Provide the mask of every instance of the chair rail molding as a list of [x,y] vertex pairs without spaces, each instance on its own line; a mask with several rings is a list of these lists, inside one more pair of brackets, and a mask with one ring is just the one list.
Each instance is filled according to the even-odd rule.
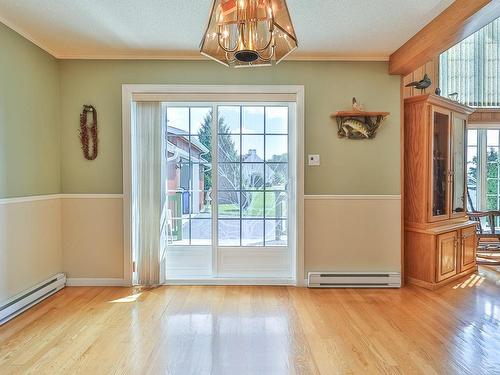
[[401,195],[326,195],[320,194],[322,195],[305,195],[304,198],[306,200],[401,200]]
[[29,202],[50,200],[57,199],[123,199],[123,194],[85,194],[72,194],[59,193],[55,194],[37,195],[29,196],[25,196],[4,198],[0,198],[0,204],[7,204],[24,203]]

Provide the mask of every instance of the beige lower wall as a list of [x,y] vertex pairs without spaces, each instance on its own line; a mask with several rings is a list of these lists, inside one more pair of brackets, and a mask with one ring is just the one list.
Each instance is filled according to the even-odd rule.
[[124,261],[123,256],[123,198],[119,195],[115,197],[100,196],[85,196],[75,197],[69,196],[63,196],[62,203],[62,215],[63,219],[62,227],[63,268],[69,278],[123,278]]
[[20,199],[10,199],[0,200],[0,303],[44,280],[55,274],[63,271],[61,239],[61,202],[58,196],[52,197],[32,198],[28,200]]
[[352,272],[361,271],[390,271],[399,272],[401,268],[401,200],[399,196],[354,196],[350,197],[336,196],[313,196],[305,198],[305,266],[306,274],[310,271],[348,271]]
[[[123,200],[121,196],[93,195],[63,195],[41,200],[0,202],[0,302],[5,300],[58,272],[66,272],[69,278],[123,279]],[[305,228],[305,271],[353,271],[400,271],[401,200],[399,196],[306,196],[304,222]]]
[[[305,200],[305,271],[344,271],[400,271],[401,257],[401,201],[399,196],[308,196]],[[62,199],[63,227],[64,270],[70,278],[123,278],[123,212],[121,199],[99,198],[85,197],[87,198],[66,198]]]
[[123,278],[123,200],[121,195],[111,196],[104,195],[92,196],[53,195],[47,196],[0,199],[0,303],[31,287],[57,273],[65,272],[69,278],[108,278],[119,279]]

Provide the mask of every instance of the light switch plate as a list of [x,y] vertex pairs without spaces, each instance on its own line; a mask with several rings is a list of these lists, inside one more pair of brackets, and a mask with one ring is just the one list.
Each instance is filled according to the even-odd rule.
[[308,165],[311,166],[319,166],[320,164],[320,155],[316,154],[309,154],[308,157]]

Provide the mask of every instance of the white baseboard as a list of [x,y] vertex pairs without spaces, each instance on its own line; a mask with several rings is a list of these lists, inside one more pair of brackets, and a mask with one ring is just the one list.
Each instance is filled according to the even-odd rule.
[[[290,278],[249,278],[245,279],[227,278],[215,278],[199,279],[194,278],[190,279],[170,279],[166,281],[164,285],[246,285],[262,285],[285,286],[295,286],[296,284],[295,280]],[[113,278],[68,278],[66,281],[66,286],[70,287],[85,286],[93,287],[102,286],[115,286],[128,287],[132,285],[129,282],[123,279]]]
[[296,286],[296,281],[292,278],[208,278],[204,279],[200,278],[193,278],[191,279],[167,279],[164,285],[194,285],[192,286],[201,285],[236,285],[234,286],[243,285],[255,285],[290,286]]
[[77,286],[118,286],[127,287],[132,285],[126,280],[117,278],[67,278],[66,282],[66,286],[72,287]]

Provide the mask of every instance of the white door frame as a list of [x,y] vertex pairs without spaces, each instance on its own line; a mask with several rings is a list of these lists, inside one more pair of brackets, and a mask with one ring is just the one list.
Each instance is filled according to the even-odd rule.
[[[294,236],[295,244],[295,285],[304,286],[304,170],[304,86],[296,85],[194,85],[142,84],[122,84],[122,119],[123,175],[123,218],[124,248],[124,281],[132,285],[132,263],[131,230],[132,217],[131,212],[131,123],[132,102],[136,97],[142,100],[163,101],[166,95],[181,96],[187,99],[191,96],[203,97],[204,95],[213,99],[217,96],[237,102],[239,96],[255,95],[255,99],[259,101],[259,94],[268,98],[273,95],[280,96],[289,96],[296,104],[295,135],[295,141],[289,150],[296,153],[296,193],[295,197],[296,215],[295,226],[289,229],[289,236]],[[228,279],[227,284],[249,284],[251,280],[241,281]],[[218,280],[219,284],[225,282]]]

